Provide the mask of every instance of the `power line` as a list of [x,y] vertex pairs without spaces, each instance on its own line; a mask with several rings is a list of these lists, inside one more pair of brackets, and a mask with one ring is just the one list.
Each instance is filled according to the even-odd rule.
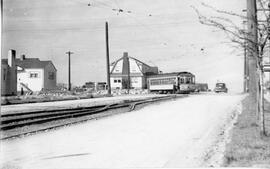
[[95,3],[102,5],[105,7],[110,8],[112,8],[112,6],[105,3],[101,1],[93,0]]
[[[147,25],[146,25],[136,18],[129,14],[125,14],[128,16],[132,18],[138,23],[146,29],[152,33],[154,32],[160,37],[163,39],[168,39],[166,38],[165,38],[159,33],[154,30]],[[160,43],[164,43],[162,44],[166,45],[169,43],[166,41],[170,41],[172,40],[166,40],[165,42],[163,41]]]
[[[147,24],[147,25],[141,22],[136,18],[131,16],[128,16],[134,19],[140,25],[136,24],[124,25],[114,26],[114,28],[127,28],[132,27],[136,28],[141,27],[150,31],[153,32],[153,31],[156,32],[156,31],[149,27],[153,27],[158,26],[156,27],[165,26],[175,26],[187,23],[186,21],[184,22],[177,22],[163,23],[159,23]],[[41,32],[41,31],[45,32],[60,31],[74,31],[72,30],[81,31],[92,31],[103,30],[101,26],[98,26],[94,28],[77,28],[65,28],[47,29],[7,29],[3,30],[6,32],[19,31],[36,31]]]

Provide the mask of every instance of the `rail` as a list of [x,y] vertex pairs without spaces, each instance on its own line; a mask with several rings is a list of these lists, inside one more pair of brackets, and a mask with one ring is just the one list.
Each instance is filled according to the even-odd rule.
[[[6,114],[1,115],[1,123],[0,130],[5,131],[31,125],[38,124],[65,119],[74,118],[85,116],[92,115],[111,110],[122,108],[127,108],[132,111],[139,105],[150,103],[154,102],[167,100],[175,98],[183,97],[186,95],[172,95],[168,96],[164,96],[147,99],[133,101],[127,100],[122,103],[117,104],[103,105],[88,107],[84,107],[69,109],[46,110],[27,112],[20,113]],[[8,136],[1,138],[2,140],[20,136],[22,135],[29,134],[37,132],[55,128],[85,121],[90,119],[85,119],[74,122],[69,122],[53,126],[46,127],[38,130],[30,131]]]

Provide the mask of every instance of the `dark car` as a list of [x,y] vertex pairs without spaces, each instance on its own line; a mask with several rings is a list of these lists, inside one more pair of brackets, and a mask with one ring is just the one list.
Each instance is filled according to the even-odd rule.
[[223,92],[227,93],[228,91],[228,90],[225,83],[216,83],[216,88],[215,86],[214,92],[219,93],[219,92]]

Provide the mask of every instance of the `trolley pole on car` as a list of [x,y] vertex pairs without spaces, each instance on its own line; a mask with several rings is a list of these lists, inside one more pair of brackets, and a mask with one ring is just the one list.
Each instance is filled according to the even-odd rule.
[[71,61],[70,57],[72,53],[73,55],[73,52],[69,51],[65,53],[68,54],[68,91],[71,91],[71,64],[70,59]]
[[106,55],[107,71],[107,81],[108,95],[111,95],[111,91],[110,78],[110,67],[109,52],[109,42],[108,27],[108,22],[106,22],[105,24],[105,28],[106,32],[105,30],[106,44]]

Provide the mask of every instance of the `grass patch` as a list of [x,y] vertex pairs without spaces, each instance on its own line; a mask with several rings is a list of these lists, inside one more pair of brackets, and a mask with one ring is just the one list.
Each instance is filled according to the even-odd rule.
[[[226,149],[224,159],[224,167],[256,167],[260,166],[265,167],[270,167],[270,137],[262,137],[260,134],[260,129],[258,123],[257,117],[255,111],[256,106],[254,106],[254,101],[250,96],[242,101],[243,107],[243,112],[239,115],[238,120],[233,129],[232,132],[231,142],[226,145]],[[266,110],[270,110],[270,104],[266,102],[265,107]],[[270,130],[267,127],[268,133]],[[270,123],[270,122],[265,121],[266,123]],[[270,124],[266,124],[268,126]]]

